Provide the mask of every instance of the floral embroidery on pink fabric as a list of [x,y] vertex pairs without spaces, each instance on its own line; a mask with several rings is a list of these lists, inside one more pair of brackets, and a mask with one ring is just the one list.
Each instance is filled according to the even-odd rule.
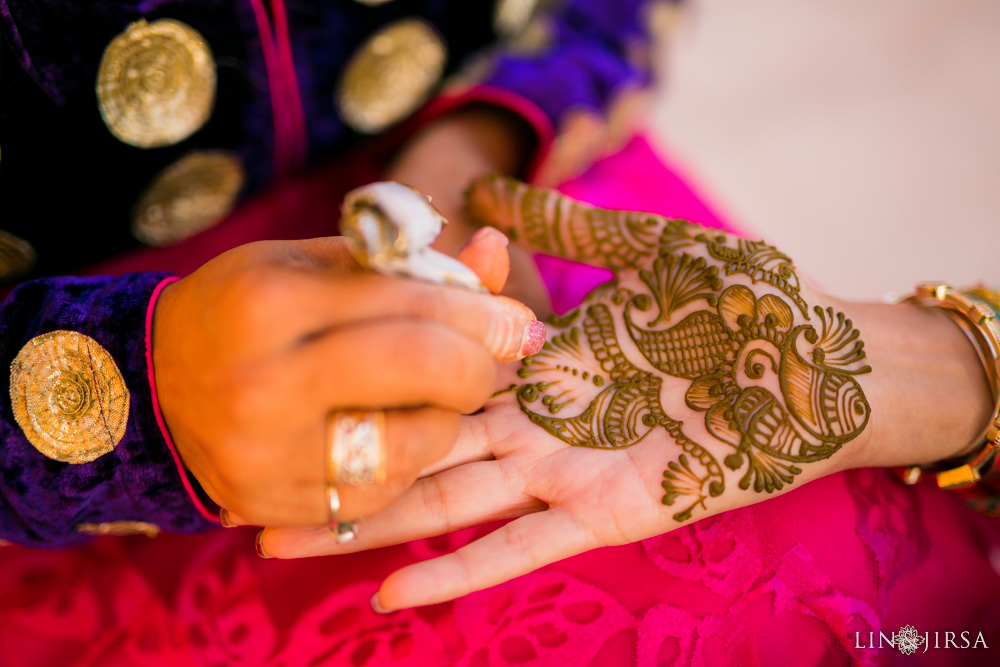
[[323,665],[332,664],[358,667],[384,665],[418,666],[436,664],[445,649],[432,627],[416,610],[405,610],[386,616],[375,614],[367,603],[377,587],[369,583],[345,587],[328,596],[319,604],[307,610],[299,617],[285,643],[285,647],[267,664],[275,667],[308,664]]
[[187,567],[179,583],[174,614],[182,627],[191,650],[201,664],[250,664],[272,654],[276,645],[276,632],[261,594],[256,573],[251,569],[250,554],[232,548],[232,543],[213,542],[205,545]]
[[641,543],[646,557],[661,570],[673,576],[706,587],[706,591],[719,595],[731,595],[743,592],[768,568],[743,542],[733,524],[739,517],[733,513],[714,516],[658,537],[645,540]]
[[459,628],[468,641],[468,652],[471,666],[530,664],[585,664],[607,640],[623,629],[634,625],[634,619],[611,594],[566,573],[547,569],[500,586],[465,597],[455,602],[455,617]]

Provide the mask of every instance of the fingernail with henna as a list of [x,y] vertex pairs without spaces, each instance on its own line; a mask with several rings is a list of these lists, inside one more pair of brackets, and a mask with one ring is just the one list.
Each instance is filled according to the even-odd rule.
[[257,554],[261,559],[272,559],[273,557],[266,552],[263,547],[262,542],[263,530],[257,534],[255,541],[255,546]]
[[521,353],[522,356],[530,356],[539,352],[544,345],[546,338],[546,329],[543,323],[536,320],[528,324],[524,331],[522,340]]
[[393,613],[393,610],[390,610],[383,607],[380,600],[380,595],[377,591],[372,597],[370,603],[372,608],[376,613],[384,615]]
[[232,521],[229,511],[225,508],[221,508],[219,514],[219,518],[221,526],[225,528],[232,528],[239,525]]

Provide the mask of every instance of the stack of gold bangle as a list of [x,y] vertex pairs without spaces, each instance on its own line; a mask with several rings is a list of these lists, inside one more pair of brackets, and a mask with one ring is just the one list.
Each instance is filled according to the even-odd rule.
[[934,473],[940,489],[966,489],[990,474],[1000,461],[1000,351],[1000,294],[982,286],[964,291],[956,291],[946,283],[926,283],[917,286],[915,294],[905,300],[929,307],[940,307],[954,320],[973,344],[982,362],[995,399],[995,405],[990,421],[980,435],[966,448],[970,453],[961,458],[941,462],[931,467],[910,466],[903,477],[907,483],[913,484],[918,481],[923,470]]

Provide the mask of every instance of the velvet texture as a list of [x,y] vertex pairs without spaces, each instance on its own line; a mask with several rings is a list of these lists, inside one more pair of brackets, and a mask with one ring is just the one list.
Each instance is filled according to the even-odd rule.
[[62,278],[27,283],[14,290],[0,309],[0,368],[7,369],[24,344],[37,335],[57,330],[77,331],[93,338],[115,359],[130,394],[130,406],[125,435],[113,451],[85,464],[68,464],[49,459],[33,447],[15,421],[10,400],[10,373],[2,373],[0,412],[0,475],[0,538],[29,546],[64,546],[91,539],[75,531],[77,524],[136,519],[156,524],[166,530],[189,533],[210,528],[213,524],[199,515],[185,491],[175,463],[164,442],[154,418],[145,358],[145,317],[150,295],[165,274],[143,273],[114,278]]
[[[39,253],[36,269],[27,279],[72,272],[140,246],[130,233],[131,210],[145,188],[160,171],[192,151],[224,149],[239,154],[248,173],[243,199],[304,169],[370,146],[372,139],[354,133],[340,118],[333,99],[341,71],[358,47],[377,30],[409,15],[421,17],[436,27],[449,49],[446,75],[456,72],[472,55],[496,41],[492,20],[494,3],[459,0],[396,0],[373,8],[357,2],[252,2],[248,0],[114,0],[98,3],[67,0],[0,0],[0,144],[4,153],[0,171],[3,229],[29,241]],[[215,111],[205,127],[175,146],[144,150],[121,143],[107,130],[99,114],[95,87],[101,55],[108,43],[134,21],[172,18],[186,23],[204,35],[217,63],[218,81]],[[635,16],[639,1],[575,0],[558,9],[553,19],[555,44],[531,57],[497,57],[488,82],[521,96],[543,108],[556,125],[566,110],[581,106],[598,109],[618,86],[640,75],[624,53],[641,36]],[[275,76],[272,43],[279,35],[290,47],[292,64]],[[276,155],[276,123],[288,130],[277,147],[297,146],[290,162]],[[290,130],[275,119],[289,104],[301,117]]]
[[534,102],[557,123],[570,111],[585,109],[600,113],[609,99],[624,85],[648,83],[649,71],[640,60],[648,57],[649,38],[640,22],[643,12],[649,3],[644,0],[588,0],[566,3],[562,11],[554,16],[549,24],[553,39],[549,47],[536,54],[501,53],[497,56],[494,72],[485,80],[489,84],[512,91]]

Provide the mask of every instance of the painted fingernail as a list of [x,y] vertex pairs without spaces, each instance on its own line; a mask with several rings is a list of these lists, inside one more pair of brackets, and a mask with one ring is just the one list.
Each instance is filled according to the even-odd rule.
[[228,510],[222,507],[219,512],[219,518],[221,526],[225,528],[232,528],[238,525],[232,521]]
[[500,231],[493,227],[482,227],[474,233],[467,243],[467,246],[486,238],[492,238],[498,241],[505,247],[509,245],[509,239]]
[[544,345],[546,338],[546,329],[543,323],[536,320],[528,324],[524,331],[522,342],[521,351],[521,356],[530,356],[539,352]]
[[257,554],[261,559],[271,559],[274,557],[267,553],[264,549],[262,544],[263,530],[257,534],[255,541],[255,546]]
[[380,595],[377,591],[372,597],[370,601],[371,607],[376,613],[384,615],[393,613],[393,611],[383,607],[380,601]]

